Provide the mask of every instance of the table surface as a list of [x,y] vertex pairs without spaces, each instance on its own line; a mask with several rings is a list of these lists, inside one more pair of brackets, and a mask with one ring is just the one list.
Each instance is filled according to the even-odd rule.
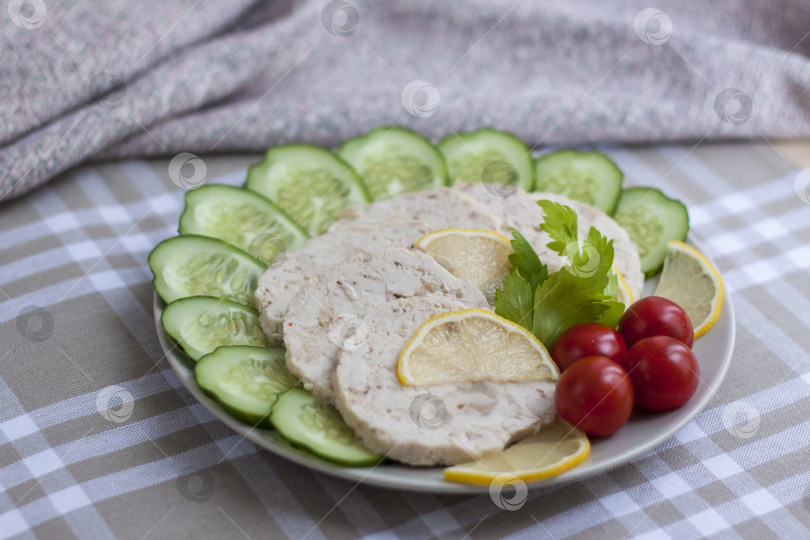
[[[365,535],[450,538],[473,537],[692,538],[715,535],[725,538],[810,537],[810,280],[810,203],[807,176],[800,169],[810,167],[810,145],[762,143],[604,148],[626,173],[626,184],[657,185],[689,205],[692,232],[718,264],[736,308],[737,345],[729,375],[710,405],[674,438],[632,462],[591,479],[561,487],[535,490],[518,511],[501,510],[488,495],[469,497],[410,494],[357,485],[309,471],[252,446],[208,413],[181,385],[164,358],[153,328],[151,275],[145,259],[156,242],[175,234],[183,193],[168,177],[168,159],[100,164],[79,168],[19,199],[0,206],[0,537],[83,538],[289,537],[338,538]],[[203,157],[209,182],[240,183],[255,156]]]

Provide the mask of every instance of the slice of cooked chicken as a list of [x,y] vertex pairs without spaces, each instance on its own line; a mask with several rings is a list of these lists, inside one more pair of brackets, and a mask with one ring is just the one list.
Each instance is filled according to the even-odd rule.
[[450,297],[427,296],[395,300],[378,305],[360,322],[367,331],[365,338],[357,348],[342,351],[333,377],[336,406],[348,424],[368,448],[401,462],[420,466],[448,465],[466,462],[503,449],[506,445],[533,433],[556,417],[553,399],[554,383],[546,381],[497,383],[489,381],[423,386],[403,386],[396,377],[397,359],[402,348],[425,320],[436,314],[471,306]]
[[332,376],[340,351],[362,346],[365,334],[370,330],[362,324],[362,318],[377,305],[394,299],[421,296],[443,296],[473,307],[488,307],[487,301],[479,290],[471,283],[453,276],[430,256],[421,251],[393,248],[360,253],[345,261],[326,269],[314,279],[306,282],[288,307],[284,322],[284,338],[287,366],[316,397],[333,402]]
[[355,223],[344,226],[308,241],[303,249],[286,251],[281,257],[281,261],[270,267],[260,278],[255,295],[256,306],[260,314],[260,323],[271,344],[280,345],[283,341],[283,321],[289,304],[301,288],[302,283],[317,276],[324,268],[334,265],[362,251],[390,247],[408,248],[423,235],[431,231],[432,227],[423,221],[404,218],[394,217],[371,223]]
[[431,190],[406,194],[386,200],[378,201],[366,206],[349,206],[342,211],[340,220],[335,223],[330,230],[336,230],[349,224],[361,222],[373,222],[393,216],[421,220],[428,223],[435,230],[451,227],[493,230],[500,230],[503,225],[501,218],[483,204],[458,190],[447,188],[440,188]]
[[402,195],[389,200],[378,201],[366,206],[355,206],[344,209],[342,216],[324,235],[311,239],[303,249],[287,251],[280,262],[270,267],[260,279],[255,295],[256,305],[260,313],[260,322],[271,344],[280,345],[283,339],[283,319],[290,302],[304,281],[311,279],[327,266],[335,264],[363,250],[391,247],[410,247],[418,238],[434,230],[449,227],[481,228],[498,231],[502,226],[501,220],[484,205],[464,194],[447,188]]

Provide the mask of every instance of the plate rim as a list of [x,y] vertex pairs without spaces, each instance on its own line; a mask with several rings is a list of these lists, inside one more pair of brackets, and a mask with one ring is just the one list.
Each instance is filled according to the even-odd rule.
[[[471,495],[489,492],[489,486],[449,482],[427,485],[422,480],[393,480],[389,478],[381,478],[373,474],[377,468],[392,466],[383,464],[370,467],[345,467],[325,461],[305,451],[285,446],[262,435],[260,429],[235,419],[225,411],[219,403],[203,393],[192,377],[187,380],[178,370],[179,366],[193,371],[191,360],[173,344],[161,324],[161,316],[165,304],[155,291],[153,295],[153,310],[156,331],[163,353],[174,373],[186,389],[213,415],[237,433],[262,448],[299,465],[349,481],[390,489],[414,492]],[[704,410],[723,382],[730,367],[736,341],[736,319],[732,300],[728,288],[724,286],[723,308],[729,318],[730,335],[727,354],[716,378],[699,401],[693,404],[688,414],[663,431],[643,443],[589,467],[575,467],[557,476],[542,480],[526,482],[528,489],[547,488],[585,479],[600,474],[631,461],[671,438]],[[690,234],[685,241],[702,252],[700,245]],[[422,470],[436,469],[443,470],[442,466]],[[405,465],[394,465],[407,470]],[[710,257],[710,262],[717,267]]]

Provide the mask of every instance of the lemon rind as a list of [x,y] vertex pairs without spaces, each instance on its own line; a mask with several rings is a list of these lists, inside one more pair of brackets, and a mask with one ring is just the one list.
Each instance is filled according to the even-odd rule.
[[419,238],[414,244],[417,248],[425,249],[438,238],[444,237],[454,233],[472,237],[477,236],[486,236],[499,242],[506,246],[511,246],[509,239],[497,232],[485,229],[472,229],[451,227],[449,228],[439,229],[426,234]]
[[538,338],[522,326],[483,308],[468,308],[464,309],[449,311],[430,317],[422,323],[408,340],[398,356],[396,373],[399,381],[403,386],[409,386],[414,384],[407,369],[403,370],[404,363],[403,358],[409,349],[421,341],[430,329],[438,325],[442,320],[474,313],[499,322],[506,325],[527,338],[534,344],[536,349],[543,354],[544,359],[548,360],[547,364],[555,381],[559,378],[559,370],[551,358],[550,353]]
[[612,266],[612,270],[617,276],[617,278],[620,289],[623,289],[629,301],[628,305],[624,306],[627,308],[636,301],[633,293],[626,281],[623,274],[615,266]]
[[568,457],[554,464],[540,469],[489,473],[460,466],[444,468],[443,475],[444,481],[481,485],[489,485],[496,477],[506,474],[511,475],[525,482],[537,481],[556,476],[582,463],[590,456],[591,443],[585,434],[578,430],[576,436],[580,443],[579,449]]
[[683,252],[687,252],[692,256],[698,260],[700,264],[714,276],[717,284],[717,293],[713,299],[713,304],[711,313],[698,327],[694,328],[694,338],[697,339],[703,335],[716,324],[722,311],[722,307],[725,291],[725,287],[723,279],[720,273],[706,256],[692,246],[682,241],[673,240],[668,243],[668,248],[672,247]]

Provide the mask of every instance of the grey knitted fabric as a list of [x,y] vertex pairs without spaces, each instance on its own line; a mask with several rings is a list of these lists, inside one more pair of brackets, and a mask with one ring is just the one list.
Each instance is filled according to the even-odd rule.
[[433,137],[489,125],[514,132],[533,145],[573,143],[810,136],[810,3],[800,0],[688,2],[648,4],[622,0],[545,3],[483,0],[466,2],[323,0],[292,3],[231,0],[87,1],[11,0],[0,22],[3,51],[0,64],[0,199],[19,195],[81,161],[190,151],[200,153],[265,149],[268,145],[302,140],[330,146],[380,124],[401,124]]

